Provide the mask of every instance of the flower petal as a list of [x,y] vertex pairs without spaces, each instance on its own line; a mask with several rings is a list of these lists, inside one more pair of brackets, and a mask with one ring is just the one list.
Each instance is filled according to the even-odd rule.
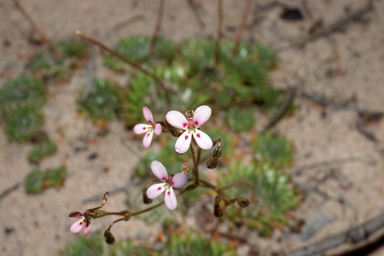
[[172,187],[178,189],[182,188],[188,183],[188,179],[186,175],[182,173],[178,173],[174,175],[172,179]]
[[153,131],[151,132],[147,132],[144,137],[143,140],[143,144],[144,148],[148,148],[150,146],[153,136]]
[[162,128],[161,124],[157,123],[155,126],[154,132],[158,137],[162,132]]
[[87,235],[89,232],[91,228],[91,222],[87,222],[85,226],[84,235]]
[[150,124],[154,123],[152,114],[150,110],[146,107],[143,107],[143,113],[144,117],[149,124]]
[[211,115],[211,108],[205,105],[198,107],[194,112],[193,120],[193,124],[198,128],[205,124]]
[[146,124],[138,124],[134,126],[133,130],[135,134],[141,134],[147,132],[148,132],[148,127],[150,127]]
[[77,221],[71,226],[71,229],[70,227],[71,232],[76,233],[77,233],[81,230],[84,225],[84,221],[85,220],[81,219]]
[[74,211],[70,213],[69,216],[69,217],[82,218],[80,217],[84,216],[83,212],[79,211]]
[[192,136],[191,135],[189,132],[190,131],[185,131],[178,139],[176,142],[175,147],[176,152],[179,154],[184,154],[188,149],[190,145]]
[[184,130],[188,127],[188,122],[186,118],[181,112],[175,111],[169,111],[166,116],[166,118],[167,122],[173,126],[173,127]]
[[200,130],[196,130],[193,135],[196,142],[199,146],[201,148],[206,150],[210,149],[213,145],[213,143],[210,137],[205,133]]
[[177,206],[177,201],[176,196],[172,187],[168,189],[167,189],[165,193],[165,199],[164,197],[165,204],[169,210],[174,210]]
[[165,183],[159,183],[157,184],[152,185],[146,190],[146,194],[149,199],[153,199],[159,196],[165,189]]
[[151,169],[153,173],[158,179],[162,181],[166,181],[168,178],[168,174],[166,169],[163,165],[163,164],[158,161],[154,160],[156,161],[152,161],[151,165]]

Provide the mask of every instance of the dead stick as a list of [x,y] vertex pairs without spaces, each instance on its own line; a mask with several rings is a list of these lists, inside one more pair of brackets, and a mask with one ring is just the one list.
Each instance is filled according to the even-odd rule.
[[236,34],[235,39],[235,45],[232,51],[232,56],[235,56],[238,50],[243,33],[245,29],[249,14],[250,13],[252,0],[247,0],[246,6],[244,12],[242,20]]
[[14,4],[31,26],[35,32],[47,46],[51,52],[52,54],[56,54],[56,52],[53,46],[46,36],[45,35],[42,30],[40,30],[38,26],[36,24],[28,14],[21,4],[20,4],[18,0],[12,0]]
[[20,182],[15,183],[12,187],[11,187],[7,189],[0,194],[0,201],[6,196],[10,193],[15,190],[20,186]]
[[106,46],[94,39],[84,35],[78,30],[77,29],[76,34],[85,40],[90,42],[98,46],[104,50],[117,57],[132,67],[142,72],[150,77],[158,83],[161,87],[163,89],[167,105],[168,109],[170,105],[170,98],[167,90],[165,85],[161,79],[160,79],[152,73],[147,70],[140,65],[132,61]]
[[161,27],[163,14],[164,12],[165,0],[160,0],[160,5],[159,7],[157,19],[155,28],[151,41],[149,51],[150,55],[153,52],[159,32]]
[[216,43],[215,56],[214,65],[217,66],[219,61],[220,47],[220,41],[222,37],[222,33],[223,17],[223,7],[222,0],[219,0],[218,3],[218,25]]
[[189,6],[192,10],[195,18],[200,28],[200,30],[204,30],[205,29],[205,25],[201,17],[200,12],[196,9],[200,8],[198,4],[197,4],[192,0],[187,0]]

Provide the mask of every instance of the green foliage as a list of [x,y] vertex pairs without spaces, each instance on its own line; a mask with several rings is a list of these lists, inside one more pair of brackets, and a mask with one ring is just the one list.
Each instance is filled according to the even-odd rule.
[[8,138],[15,141],[22,142],[27,141],[31,139],[41,130],[43,123],[43,116],[37,109],[30,107],[24,107],[15,110],[9,114],[6,118],[5,123],[5,130]]
[[71,40],[73,41],[61,41],[54,45],[54,48],[57,52],[54,54],[48,51],[43,51],[39,53],[31,63],[31,67],[34,73],[34,75],[40,78],[56,78],[67,79],[72,69],[76,68],[78,65],[78,59],[86,55],[86,47],[85,43]]
[[25,186],[27,193],[33,194],[37,194],[43,192],[47,188],[53,186],[57,188],[57,189],[62,187],[66,178],[66,166],[60,166],[53,170],[43,171],[39,169],[36,169],[30,172],[25,179]]
[[100,235],[92,235],[87,237],[83,236],[79,236],[77,240],[70,244],[66,247],[62,254],[64,256],[100,256],[104,255],[104,251],[103,244],[104,242]]
[[[160,60],[164,60],[169,61],[173,59],[174,55],[174,47],[171,41],[161,38],[157,38],[153,52],[149,53],[151,38],[147,37],[139,36],[129,36],[121,39],[117,44],[114,50],[131,61],[135,63],[140,63],[147,62],[153,59]],[[105,55],[104,62],[106,66],[116,71],[121,72],[126,71],[128,65],[116,57],[112,55]]]
[[41,142],[37,145],[29,152],[28,157],[29,161],[36,163],[40,162],[44,157],[52,155],[57,152],[57,146],[54,141],[48,140],[46,140]]
[[36,170],[31,171],[26,177],[24,185],[27,192],[28,193],[32,194],[36,194],[41,193],[44,189],[44,180],[45,176],[44,172],[39,169],[34,169]]
[[257,159],[261,161],[261,163],[266,163],[276,168],[280,168],[291,164],[293,160],[293,146],[291,142],[284,138],[276,136],[270,133],[266,133],[265,135],[260,135],[256,137],[252,144],[253,154],[255,154]]
[[12,80],[6,83],[0,90],[0,116],[6,117],[13,111],[18,108],[30,106],[36,108],[41,108],[44,104],[46,100],[46,95],[43,84],[37,80],[33,78],[27,77],[21,77]]
[[77,102],[79,106],[81,112],[84,112],[88,118],[95,122],[99,120],[111,120],[116,118],[120,114],[121,108],[121,94],[119,90],[115,86],[115,85],[107,80],[99,79],[94,81],[94,85],[89,95],[86,96],[82,95],[86,92],[82,91],[80,98]]
[[249,106],[245,106],[243,107],[239,105],[235,105],[225,112],[225,120],[226,122],[229,126],[231,130],[236,131],[248,131],[252,129],[254,125],[255,121],[254,113],[253,108]]
[[150,251],[146,246],[142,245],[136,245],[131,241],[125,241],[117,244],[117,247],[119,252],[120,253],[116,255],[137,256],[146,256],[151,255]]
[[244,209],[232,207],[228,208],[226,213],[232,221],[245,223],[251,228],[256,228],[260,234],[266,236],[271,234],[276,226],[280,226],[286,224],[284,213],[296,206],[299,200],[294,188],[287,174],[284,174],[267,164],[261,164],[257,166],[252,163],[247,165],[240,162],[235,165],[230,166],[228,172],[221,171],[219,182],[220,185],[227,185],[236,182],[242,182],[242,185],[235,186],[226,192],[233,197],[239,196],[248,198],[250,201],[250,205]]
[[193,256],[197,255],[212,256],[236,256],[236,250],[231,248],[228,243],[221,243],[220,241],[206,238],[199,235],[194,235],[191,229],[187,234],[183,233],[173,233],[167,245],[165,253],[162,255],[174,255]]

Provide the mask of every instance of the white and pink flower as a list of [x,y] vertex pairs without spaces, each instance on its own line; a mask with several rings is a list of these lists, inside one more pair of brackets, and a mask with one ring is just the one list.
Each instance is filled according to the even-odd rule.
[[70,213],[69,216],[70,217],[80,218],[81,219],[77,221],[70,227],[71,232],[76,233],[78,233],[85,225],[84,233],[85,235],[88,234],[91,228],[91,224],[90,219],[85,216],[84,212],[78,211],[74,211]]
[[183,114],[177,111],[169,111],[166,116],[166,121],[174,127],[185,131],[178,139],[175,145],[175,149],[177,153],[182,154],[186,152],[190,146],[192,135],[200,148],[207,150],[212,147],[213,143],[210,137],[205,133],[198,129],[208,120],[211,115],[211,110],[209,106],[204,105],[199,107],[194,111],[193,118],[188,120]]
[[165,190],[165,196],[164,200],[166,205],[168,209],[173,210],[177,207],[177,201],[175,193],[173,188],[177,189],[181,189],[188,183],[188,179],[186,175],[182,173],[176,173],[178,174],[168,176],[167,170],[159,161],[154,161],[151,163],[151,167],[153,174],[163,183],[159,183],[152,185],[147,189],[146,194],[149,199],[153,199],[157,197]]
[[146,133],[143,139],[143,146],[147,149],[150,145],[153,137],[153,133],[154,133],[159,136],[162,132],[162,128],[160,124],[154,122],[153,117],[151,112],[147,107],[143,107],[143,114],[148,124],[138,124],[134,126],[133,130],[135,134],[141,134]]

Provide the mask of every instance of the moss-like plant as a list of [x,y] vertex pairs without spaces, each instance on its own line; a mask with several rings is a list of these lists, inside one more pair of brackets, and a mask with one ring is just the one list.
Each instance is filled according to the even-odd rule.
[[67,170],[66,166],[59,166],[58,168],[51,170],[45,172],[44,185],[46,188],[52,186],[58,189],[62,187],[64,184],[67,174]]
[[36,169],[32,171],[26,176],[24,185],[27,192],[28,193],[32,194],[36,194],[41,193],[44,189],[44,180],[45,176],[44,172],[39,169]]
[[270,133],[266,133],[265,135],[260,135],[256,137],[252,144],[253,154],[255,154],[256,158],[263,163],[267,163],[271,166],[278,168],[292,164],[293,158],[293,146],[291,142],[286,139],[282,137],[277,136]]
[[13,111],[18,108],[30,106],[36,108],[41,108],[46,101],[46,95],[45,91],[44,86],[41,82],[33,78],[29,77],[21,77],[12,80],[6,83],[0,90],[0,116],[6,117]]
[[260,234],[266,236],[271,234],[276,226],[280,226],[287,223],[284,214],[298,203],[299,199],[292,184],[288,175],[281,172],[267,164],[262,164],[256,165],[252,163],[247,165],[241,162],[230,166],[228,171],[221,170],[219,184],[237,181],[243,185],[231,188],[229,192],[233,196],[244,196],[244,190],[250,194],[249,200],[251,204],[240,213],[241,208],[230,208],[227,212],[229,218],[236,222],[244,223],[251,228],[256,228]]
[[57,147],[56,143],[50,140],[44,140],[37,145],[29,152],[28,157],[29,161],[36,163],[40,162],[44,157],[52,155],[57,152]]
[[5,130],[8,138],[15,141],[22,142],[27,141],[31,139],[41,130],[43,123],[43,116],[36,108],[28,107],[24,107],[15,110],[9,114],[6,118],[5,125]]
[[106,80],[101,79],[97,79],[94,83],[91,92],[87,95],[82,95],[87,92],[82,91],[80,98],[77,102],[79,106],[80,111],[86,114],[86,116],[95,122],[99,120],[111,120],[116,118],[120,114],[121,108],[121,94],[120,92],[113,83]]
[[235,105],[227,110],[225,113],[225,120],[226,122],[229,126],[231,130],[236,131],[248,131],[252,129],[254,125],[255,121],[255,118],[253,108],[249,106],[243,107],[239,105]]
[[66,79],[74,68],[78,67],[79,59],[85,56],[86,52],[86,47],[85,43],[72,40],[68,41],[61,41],[55,44],[54,47],[57,53],[53,54],[51,52],[45,51],[38,53],[32,62],[31,67],[33,71],[35,76],[42,78],[55,78]]
[[[161,38],[157,38],[152,54],[149,51],[151,40],[152,38],[140,36],[130,36],[122,39],[118,42],[115,48],[116,52],[127,58],[135,63],[141,63],[149,61],[154,59],[159,60],[164,60],[169,61],[173,59],[174,55],[174,47],[172,42],[168,40]],[[105,55],[104,62],[106,66],[116,71],[121,72],[126,71],[128,66],[123,62],[116,57],[111,55]]]
[[66,256],[100,256],[104,255],[103,240],[100,235],[93,235],[87,237],[81,236],[75,241],[67,246],[61,255]]
[[189,232],[175,232],[172,234],[168,244],[167,243],[166,255],[175,255],[192,256],[196,255],[215,256],[236,256],[236,249],[230,247],[229,243],[221,243],[220,241],[206,238],[200,235],[196,235],[191,229]]

